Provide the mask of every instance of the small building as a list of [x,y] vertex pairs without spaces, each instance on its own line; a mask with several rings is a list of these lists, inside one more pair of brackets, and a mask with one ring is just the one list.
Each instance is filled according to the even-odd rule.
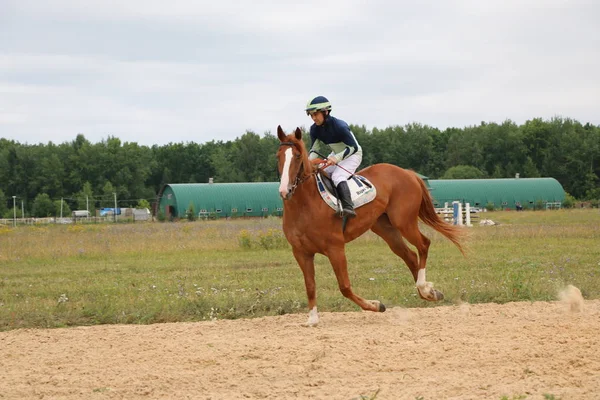
[[86,210],[76,210],[72,211],[72,217],[75,218],[89,218],[91,215],[90,211]]
[[150,210],[148,208],[144,208],[142,209],[132,209],[132,215],[135,221],[147,221],[152,219],[151,216]]
[[516,209],[517,203],[526,208],[532,208],[541,201],[545,208],[546,204],[561,204],[565,198],[565,192],[561,184],[555,178],[512,178],[508,179],[465,179],[443,180],[429,180],[432,195],[435,207],[443,207],[445,202],[460,201],[464,203],[469,203],[473,207],[484,207],[491,203],[497,208],[510,209]]
[[121,208],[109,208],[105,207],[98,210],[97,211],[98,215],[101,217],[114,216],[115,214],[117,215],[121,215]]

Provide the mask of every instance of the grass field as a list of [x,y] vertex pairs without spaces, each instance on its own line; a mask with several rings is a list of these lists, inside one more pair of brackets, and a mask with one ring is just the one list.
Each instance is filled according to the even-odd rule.
[[[0,226],[0,331],[21,328],[127,323],[140,324],[173,321],[188,321],[273,315],[306,311],[306,299],[302,275],[281,232],[281,219],[269,219],[167,223],[50,226],[9,228]],[[470,228],[467,242],[468,256],[464,258],[450,242],[428,228],[423,229],[432,240],[427,276],[447,298],[436,304],[556,300],[561,289],[570,284],[580,288],[585,299],[600,298],[600,211],[596,209],[526,212],[488,212],[481,216],[499,222],[497,226],[475,226]],[[376,235],[369,233],[347,245],[349,270],[354,290],[365,298],[378,299],[388,306],[417,307],[436,306],[418,298],[412,278],[407,268]],[[326,257],[316,256],[318,307],[323,311],[359,310],[339,293],[334,275]]]

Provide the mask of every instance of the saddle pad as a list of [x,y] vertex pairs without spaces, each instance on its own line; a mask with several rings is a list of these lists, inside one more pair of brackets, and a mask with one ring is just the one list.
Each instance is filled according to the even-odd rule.
[[[376,196],[376,188],[368,179],[360,175],[354,175],[347,181],[354,206],[354,208],[358,208],[372,201]],[[330,178],[324,178],[320,173],[316,175],[316,181],[317,187],[322,198],[330,207],[336,211],[339,211],[338,201],[336,195],[329,189],[332,185],[326,185],[324,180]]]

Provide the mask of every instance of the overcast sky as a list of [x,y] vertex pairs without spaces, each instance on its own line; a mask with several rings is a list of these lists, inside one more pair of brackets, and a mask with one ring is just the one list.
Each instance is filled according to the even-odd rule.
[[235,139],[249,129],[261,135],[281,125],[287,130],[311,124],[303,109],[310,98],[324,94],[333,104],[333,114],[346,122],[380,128],[418,122],[443,129],[511,119],[519,124],[536,117],[549,118],[557,115],[600,125],[600,2],[595,0],[449,0],[445,1],[271,0],[235,1],[151,0],[0,0],[0,136],[24,143],[71,142],[80,132],[93,143],[111,136],[146,145]]

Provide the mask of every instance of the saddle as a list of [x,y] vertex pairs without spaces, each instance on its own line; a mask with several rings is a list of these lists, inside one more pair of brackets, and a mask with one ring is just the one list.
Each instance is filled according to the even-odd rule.
[[[354,174],[348,180],[348,187],[350,191],[355,210],[356,209],[374,200],[377,194],[375,186],[366,178],[360,175]],[[318,190],[322,198],[331,208],[337,212],[341,212],[341,203],[338,198],[337,192],[333,182],[327,174],[321,171],[316,174],[316,182]]]

